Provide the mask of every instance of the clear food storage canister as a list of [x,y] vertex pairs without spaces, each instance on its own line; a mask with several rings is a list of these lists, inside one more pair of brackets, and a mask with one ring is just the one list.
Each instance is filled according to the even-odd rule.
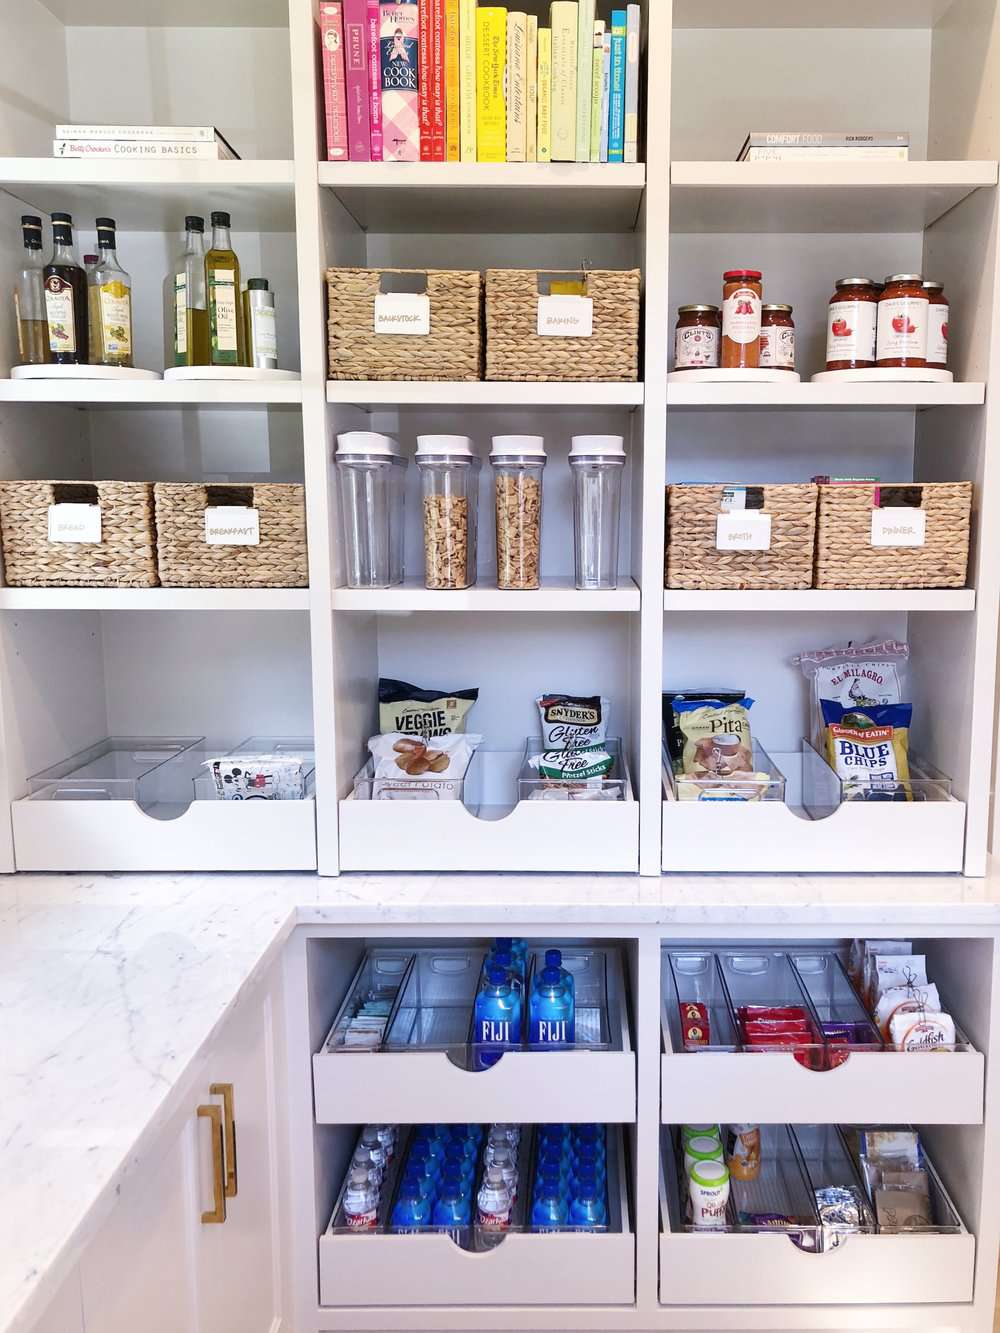
[[540,566],[542,479],[546,458],[543,437],[528,435],[493,436],[490,461],[494,471],[497,571],[497,584],[500,589],[519,590],[538,589],[540,585]]
[[403,514],[406,461],[400,454],[400,447],[394,439],[378,433],[354,431],[338,435],[335,459],[338,473],[344,530],[347,586],[363,588],[386,588],[402,583]]
[[574,527],[575,583],[579,590],[613,589],[617,587],[618,554],[621,488],[625,457],[623,437],[611,435],[573,436],[569,460],[574,486]]
[[425,586],[430,589],[463,589],[475,584],[477,564],[476,547],[478,495],[480,460],[474,453],[469,437],[450,435],[426,435],[417,437],[416,461],[421,475],[425,565]]

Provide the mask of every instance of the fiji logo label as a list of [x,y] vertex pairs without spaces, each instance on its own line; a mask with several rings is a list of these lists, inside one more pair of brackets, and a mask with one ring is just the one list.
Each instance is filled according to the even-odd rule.
[[510,1042],[510,1020],[498,1020],[482,1019],[479,1024],[478,1038],[481,1043],[494,1044],[504,1044]]

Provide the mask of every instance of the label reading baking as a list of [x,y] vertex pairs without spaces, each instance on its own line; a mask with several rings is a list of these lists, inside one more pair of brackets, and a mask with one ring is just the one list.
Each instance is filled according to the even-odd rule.
[[875,356],[877,303],[873,301],[847,301],[830,304],[828,316],[826,362],[874,362]]
[[593,333],[593,298],[576,295],[548,295],[538,297],[537,316],[537,336],[572,337],[590,338]]
[[130,291],[119,279],[100,286],[100,309],[103,349],[106,358],[119,359],[130,359],[132,354],[131,311]]
[[53,355],[64,354],[73,354],[77,352],[74,312],[74,292],[71,284],[54,273],[45,280],[45,303],[48,328],[50,349]]
[[794,328],[782,325],[771,325],[761,331],[759,362],[759,368],[794,370],[795,358],[795,333]]
[[743,346],[759,339],[761,328],[762,297],[750,287],[743,286],[735,289],[723,302],[722,328],[723,337]]
[[737,510],[727,513],[720,513],[717,517],[716,549],[722,551],[760,551],[769,550],[771,545],[771,515],[755,510]]
[[878,307],[877,340],[878,361],[905,359],[925,359],[927,349],[927,325],[928,299],[907,296],[880,300]]
[[187,281],[186,274],[176,274],[175,279],[175,352],[177,356],[187,356]]
[[213,351],[224,353],[236,353],[238,349],[237,316],[237,296],[234,270],[216,269],[210,273],[208,282],[209,296],[212,314],[212,329]]
[[677,328],[675,335],[675,369],[700,368],[714,368],[719,366],[719,329],[710,327],[696,326]]
[[872,510],[870,544],[874,547],[924,547],[926,540],[926,510],[913,507],[886,507]]
[[430,299],[427,294],[405,293],[381,293],[375,295],[374,322],[374,333],[381,334],[416,336],[426,336],[430,334]]
[[59,503],[48,506],[47,517],[49,542],[59,543],[100,544],[102,540],[101,510],[99,505],[76,503]]
[[243,506],[218,506],[205,508],[205,543],[211,545],[238,546],[255,546],[260,544],[259,513],[257,509]]
[[927,363],[940,368],[946,367],[948,355],[948,305],[931,304],[928,311]]

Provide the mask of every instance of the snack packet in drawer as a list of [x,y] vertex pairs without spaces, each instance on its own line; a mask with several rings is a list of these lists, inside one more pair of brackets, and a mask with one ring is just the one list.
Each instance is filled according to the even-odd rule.
[[453,734],[430,739],[399,733],[390,733],[370,738],[368,747],[374,761],[374,777],[371,799],[462,799],[463,783],[473,753],[482,740],[482,736],[469,734]]
[[806,651],[791,659],[811,683],[816,746],[821,749],[826,722],[823,715],[823,701],[836,702],[846,709],[904,703],[908,698],[907,668],[909,655],[909,644],[893,639]]
[[822,706],[825,728],[825,758],[844,783],[844,794],[847,799],[873,799],[902,791],[908,800],[913,797],[909,786],[908,737],[912,711],[911,704],[884,705],[848,709],[838,703],[824,700]]
[[224,800],[302,800],[305,794],[304,760],[300,757],[281,755],[255,755],[239,753],[206,761],[205,765],[212,774],[218,798]]
[[394,732],[425,737],[438,737],[455,733],[465,733],[468,714],[478,699],[478,688],[468,688],[449,692],[432,688],[424,688],[393,678],[380,678],[378,684],[379,708],[379,722],[383,735]]
[[542,696],[535,700],[539,710],[543,744],[546,750],[577,749],[604,744],[607,739],[611,701],[605,696],[574,696],[567,694],[553,693]]

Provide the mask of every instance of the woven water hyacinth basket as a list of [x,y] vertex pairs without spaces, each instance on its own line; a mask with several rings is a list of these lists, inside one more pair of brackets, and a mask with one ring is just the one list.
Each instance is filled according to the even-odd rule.
[[[816,587],[872,589],[965,587],[969,553],[972,482],[887,485],[819,485],[816,578]],[[924,546],[876,547],[871,545],[872,517],[877,489],[881,507],[919,507],[926,512]]]
[[749,503],[761,495],[760,511],[771,515],[771,546],[767,551],[721,551],[716,549],[717,522],[725,485],[671,485],[667,487],[667,536],[665,586],[671,589],[706,590],[737,589],[804,589],[812,586],[816,516],[817,486],[810,484],[747,486]]
[[503,381],[634,381],[638,379],[639,349],[640,271],[592,270],[567,272],[565,277],[585,281],[587,296],[593,301],[593,329],[590,337],[539,336],[538,331],[539,272],[535,270],[493,269],[486,272],[486,380]]
[[[152,487],[148,483],[112,482],[7,481],[0,483],[0,516],[6,584],[16,587],[154,587],[158,585]],[[48,513],[50,505],[62,503],[99,505],[101,517],[101,542],[51,542],[48,537]]]
[[[263,484],[253,486],[158,483],[154,488],[160,578],[164,587],[239,588],[289,588],[309,586],[303,485]],[[258,510],[259,545],[216,545],[206,542],[205,509],[217,506],[243,506]]]
[[[327,270],[329,379],[340,380],[476,380],[482,379],[482,279],[479,272],[452,270],[427,270],[332,268]],[[388,274],[425,277],[430,309],[430,333],[425,335],[375,334],[375,300],[382,290],[382,276]]]

